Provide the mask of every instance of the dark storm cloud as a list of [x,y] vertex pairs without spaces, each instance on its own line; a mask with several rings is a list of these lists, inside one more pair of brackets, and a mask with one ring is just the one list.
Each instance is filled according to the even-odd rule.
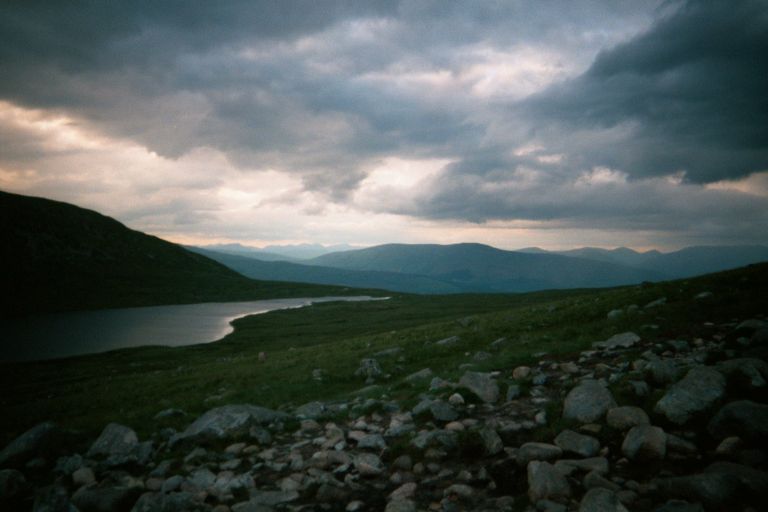
[[[600,54],[587,72],[579,78],[553,87],[524,102],[516,109],[553,151],[570,154],[573,163],[581,166],[604,165],[621,169],[635,177],[663,175],[684,170],[689,181],[702,183],[737,177],[768,169],[768,21],[768,5],[762,0],[732,2],[728,1],[690,2],[640,36]],[[603,145],[580,132],[602,133],[613,129],[624,131],[626,136],[612,144]]]

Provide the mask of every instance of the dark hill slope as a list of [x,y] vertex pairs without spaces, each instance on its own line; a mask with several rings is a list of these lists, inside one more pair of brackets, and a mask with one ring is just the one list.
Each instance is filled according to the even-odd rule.
[[168,242],[130,229],[115,220],[92,211],[61,202],[0,192],[0,285],[2,305],[0,316],[12,316],[41,312],[225,300],[244,300],[261,298],[341,293],[341,289],[284,283],[258,282],[246,278],[218,263]]
[[483,244],[427,245],[388,244],[359,250],[332,253],[307,261],[313,264],[354,270],[399,272],[427,276],[445,281],[461,287],[487,291],[526,291],[555,288],[602,287],[636,283],[646,280],[657,280],[662,278],[657,272],[609,263],[552,254],[535,254],[501,250]]

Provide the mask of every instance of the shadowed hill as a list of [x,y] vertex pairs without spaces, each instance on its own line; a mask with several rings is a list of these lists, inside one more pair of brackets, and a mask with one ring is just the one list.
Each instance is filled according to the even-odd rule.
[[256,298],[346,293],[338,288],[282,283],[252,281],[201,255],[190,252],[179,246],[128,228],[114,219],[66,203],[0,192],[0,231],[3,240],[0,245],[2,304],[0,316],[12,316],[40,312],[212,301],[258,299]]

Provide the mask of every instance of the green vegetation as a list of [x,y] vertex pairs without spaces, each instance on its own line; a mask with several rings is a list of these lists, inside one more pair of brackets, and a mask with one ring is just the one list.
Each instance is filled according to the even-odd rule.
[[1,299],[0,317],[44,312],[216,301],[254,300],[268,298],[362,294],[366,292],[341,287],[267,281],[253,281],[201,255],[192,253],[176,245],[130,229],[113,219],[69,204],[0,192],[0,260],[3,264],[0,280]]
[[[515,365],[539,361],[541,352],[556,354],[575,353],[618,332],[632,329],[646,339],[671,339],[709,336],[706,322],[722,322],[766,313],[764,291],[768,283],[768,265],[764,264],[695,279],[602,290],[550,291],[513,296],[495,295],[393,296],[390,300],[361,303],[325,303],[302,309],[278,311],[237,320],[235,332],[219,342],[179,348],[147,347],[55,361],[0,365],[0,381],[3,391],[0,407],[0,444],[39,421],[52,420],[93,435],[111,421],[127,424],[144,436],[164,425],[182,427],[206,410],[221,404],[248,402],[275,408],[294,406],[313,400],[349,399],[350,394],[365,386],[361,378],[353,376],[360,359],[392,347],[401,347],[402,353],[377,358],[391,378],[382,380],[378,393],[409,402],[426,389],[426,383],[414,387],[403,383],[403,376],[429,366],[439,377],[456,380],[462,373],[458,365],[473,362],[472,355],[479,350],[492,352],[493,358],[474,363],[477,370],[503,370],[502,379],[507,378]],[[154,420],[154,414],[170,406],[190,413],[185,419]],[[633,304],[641,306],[639,311],[612,322],[606,319],[607,312]],[[430,342],[457,335],[461,341],[451,346],[438,346]],[[664,296],[668,302],[662,307],[643,310],[642,306]],[[312,370],[321,368],[325,375],[322,382],[313,381]],[[698,301],[694,297],[705,290],[714,294]],[[258,361],[261,350],[267,353],[267,361]],[[507,340],[491,346],[499,337]]]

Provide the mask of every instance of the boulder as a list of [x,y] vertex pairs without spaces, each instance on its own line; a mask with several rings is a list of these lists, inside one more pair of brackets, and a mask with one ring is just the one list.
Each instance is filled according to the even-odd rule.
[[28,461],[34,458],[47,455],[56,451],[60,448],[59,444],[64,432],[54,423],[46,422],[37,425],[17,437],[0,452],[0,468],[21,467]]
[[571,430],[564,430],[555,438],[554,443],[566,454],[574,454],[583,457],[593,457],[600,451],[600,443],[597,438],[577,433]]
[[499,397],[499,386],[490,373],[467,371],[459,381],[459,385],[464,387],[471,391],[486,403],[495,403]]
[[717,369],[726,376],[728,382],[742,389],[749,390],[757,390],[766,388],[768,377],[768,363],[760,359],[752,358],[738,358],[724,361],[717,364]]
[[597,487],[588,490],[582,499],[579,506],[579,512],[628,512],[627,508],[622,504],[615,492],[602,488]]
[[72,500],[73,504],[82,512],[126,512],[131,511],[143,491],[142,487],[130,486],[120,486],[116,487],[84,487],[79,490],[73,495]]
[[92,445],[87,453],[87,457],[102,456],[126,456],[132,453],[137,447],[139,443],[136,433],[128,427],[115,423],[110,423],[104,429],[99,437]]
[[383,372],[377,360],[372,358],[366,358],[361,360],[359,368],[355,371],[354,376],[361,376],[369,380],[372,380],[383,375]]
[[758,403],[747,400],[742,400],[730,403],[721,408],[708,424],[707,429],[712,436],[718,439],[722,439],[729,436],[737,436],[758,443],[762,443],[768,434],[768,405]]
[[149,493],[142,494],[131,510],[131,512],[175,512],[179,511],[192,512],[206,512],[211,510],[210,507],[189,492],[175,492],[170,494],[149,492]]
[[671,359],[660,359],[651,361],[645,366],[644,370],[651,382],[657,385],[664,386],[674,383],[680,378],[683,370],[679,367],[677,362]]
[[405,377],[403,381],[413,384],[423,380],[431,379],[433,376],[433,371],[429,368],[424,368]]
[[555,467],[558,471],[567,476],[577,471],[595,472],[601,474],[607,474],[609,470],[609,461],[604,457],[591,457],[593,458],[579,459],[563,459],[559,460],[555,463]]
[[666,448],[667,436],[663,429],[655,426],[647,425],[638,425],[629,430],[622,444],[622,453],[630,459],[644,461],[660,460],[664,458],[666,454]]
[[549,461],[557,459],[562,456],[562,449],[555,445],[545,443],[533,442],[529,442],[522,445],[519,449],[516,457],[518,465],[523,466],[527,466],[532,461]]
[[571,490],[567,479],[548,462],[532,461],[527,465],[527,474],[529,487],[528,494],[530,500],[533,504],[542,499],[548,499],[556,501],[565,501],[571,496]]
[[253,490],[250,494],[250,501],[232,506],[232,512],[266,512],[272,508],[265,508],[266,507],[273,507],[293,502],[299,498],[299,493],[294,490],[290,491],[274,490]]
[[586,380],[572,389],[566,397],[564,403],[563,418],[567,420],[573,420],[582,423],[590,423],[601,420],[608,410],[617,405],[610,391],[598,382],[593,380]]
[[295,409],[294,413],[297,418],[319,419],[327,415],[328,411],[325,405],[321,402],[317,401],[313,401],[300,406]]
[[443,422],[449,422],[457,419],[459,416],[455,409],[448,403],[444,402],[441,400],[436,400],[430,404],[429,410],[435,420]]
[[377,455],[369,453],[361,453],[356,455],[353,462],[355,467],[361,476],[367,477],[378,476],[383,472],[384,468],[381,460]]
[[479,435],[483,445],[484,453],[488,456],[492,456],[502,452],[503,450],[503,442],[501,438],[495,430],[489,427],[484,427],[479,430]]
[[285,420],[289,418],[288,414],[249,404],[233,404],[212,409],[205,413],[196,420],[183,432],[175,437],[175,441],[205,441],[225,439],[238,436],[246,436],[252,426],[263,425],[279,420]]
[[741,510],[744,503],[741,494],[742,485],[739,478],[735,475],[724,473],[704,473],[699,474],[659,479],[654,481],[655,486],[661,496],[668,498],[677,498],[702,503],[707,510]]
[[671,387],[657,403],[654,409],[656,413],[664,415],[671,422],[678,425],[684,425],[695,416],[705,412],[712,407],[725,396],[726,382],[722,374],[713,368],[704,366],[697,366],[690,370],[683,379]]
[[620,406],[608,410],[606,417],[606,421],[609,426],[618,430],[625,431],[635,426],[641,425],[650,424],[649,418],[645,411],[639,407],[629,406]]
[[630,348],[638,343],[642,339],[638,335],[632,332],[625,332],[613,336],[607,340],[593,343],[593,347],[596,348],[608,350],[614,350],[618,348]]

